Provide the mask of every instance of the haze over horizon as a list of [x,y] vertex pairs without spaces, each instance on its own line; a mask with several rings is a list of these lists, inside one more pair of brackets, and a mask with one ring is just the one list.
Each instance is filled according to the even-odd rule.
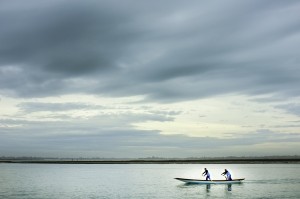
[[59,0],[37,1],[2,0],[0,7],[0,156],[82,157],[101,157],[105,158],[174,157],[245,156],[300,155],[300,11],[300,2],[295,0],[280,1],[276,0],[181,1],[109,0]]

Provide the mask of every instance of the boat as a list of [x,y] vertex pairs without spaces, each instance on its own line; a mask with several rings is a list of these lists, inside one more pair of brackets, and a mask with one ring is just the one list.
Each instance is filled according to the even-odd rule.
[[244,179],[245,181],[245,178],[237,179],[233,179],[229,181],[230,180],[207,180],[193,179],[179,178],[175,178],[175,179],[186,183],[193,184],[236,184],[241,183]]

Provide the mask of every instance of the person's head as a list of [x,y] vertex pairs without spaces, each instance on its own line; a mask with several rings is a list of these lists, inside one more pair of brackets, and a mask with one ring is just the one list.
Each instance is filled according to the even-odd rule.
[[225,172],[227,172],[227,169],[225,169]]
[[207,169],[208,168],[204,168],[205,172]]

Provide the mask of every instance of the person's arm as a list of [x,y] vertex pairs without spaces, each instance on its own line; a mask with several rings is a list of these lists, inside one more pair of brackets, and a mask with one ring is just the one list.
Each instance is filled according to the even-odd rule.
[[226,174],[225,176],[226,172],[224,172],[220,175],[223,175],[227,181],[227,177]]

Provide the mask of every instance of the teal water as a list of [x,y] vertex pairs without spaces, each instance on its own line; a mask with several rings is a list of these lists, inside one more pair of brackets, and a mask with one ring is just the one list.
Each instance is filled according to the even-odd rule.
[[[170,198],[174,199],[193,198],[248,198],[300,198],[300,164],[228,164],[224,165],[218,164],[139,164],[119,165],[115,164],[101,165],[85,165],[73,164],[69,165],[51,164],[0,164],[0,199],[39,199],[93,198],[108,199],[123,198],[137,199]],[[226,168],[231,171],[233,178],[246,178],[245,182],[240,184],[224,185],[188,185],[174,179],[175,177],[192,178],[200,178],[204,167],[208,168],[212,176],[212,179],[224,179],[220,174]]]

